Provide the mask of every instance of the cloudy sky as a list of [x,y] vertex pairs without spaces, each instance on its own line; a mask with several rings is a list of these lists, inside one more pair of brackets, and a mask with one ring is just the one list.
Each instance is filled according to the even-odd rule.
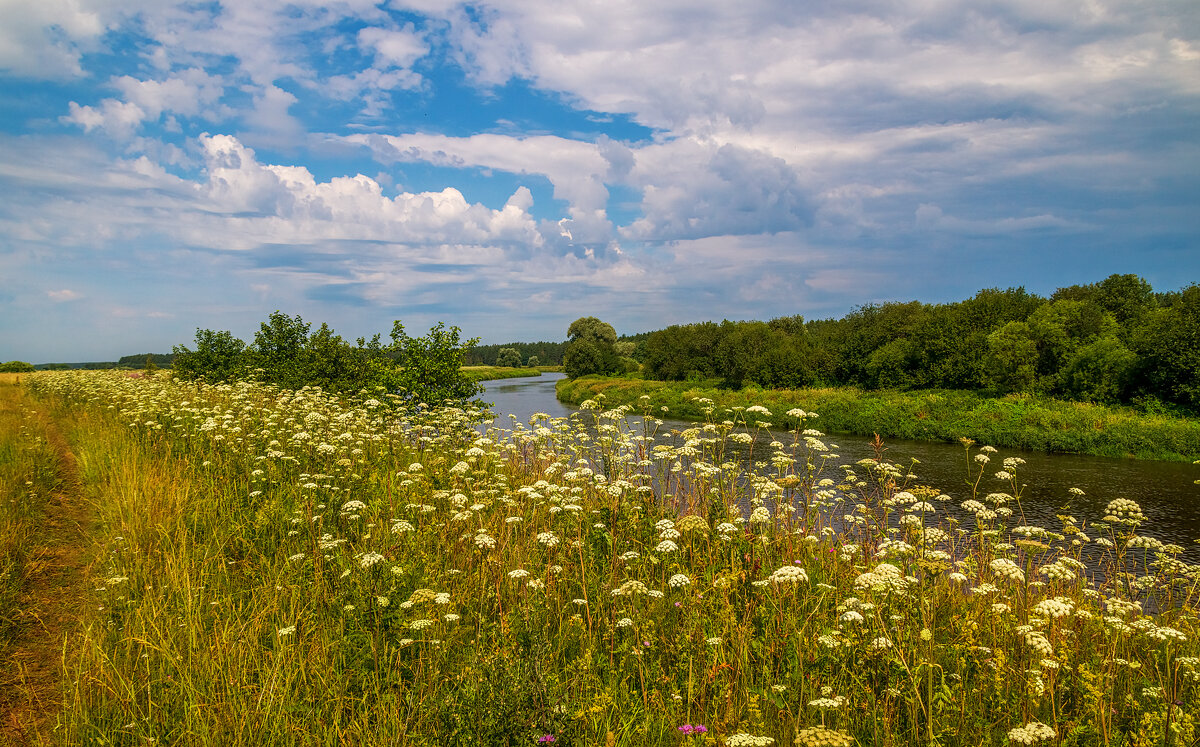
[[1133,271],[1164,291],[1200,281],[1200,4],[1192,0],[887,0],[605,0],[293,0],[0,0],[0,360],[104,360],[190,342],[196,327],[227,329],[246,339],[272,309],[329,323],[349,338],[388,330],[394,318],[416,333],[441,320],[487,342],[562,338],[571,319],[594,314],[627,333],[705,319],[840,316],[860,304],[892,300],[957,301],[985,287],[1022,285],[1036,293]]

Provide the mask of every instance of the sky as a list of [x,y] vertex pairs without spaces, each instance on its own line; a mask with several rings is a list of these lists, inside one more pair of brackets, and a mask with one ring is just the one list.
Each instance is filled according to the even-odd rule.
[[1117,273],[1137,273],[1162,292],[1200,281],[1200,4],[1192,0],[820,0],[517,0],[462,3],[451,0],[0,0],[0,359],[36,362],[104,360],[191,343],[197,328],[229,330],[246,341],[273,310],[331,326],[349,339],[388,331],[396,318],[414,335],[441,321],[487,343],[564,339],[572,319],[595,315],[627,334],[704,320],[839,317],[861,305],[894,301],[954,302],[985,288],[1022,286],[1041,295]]

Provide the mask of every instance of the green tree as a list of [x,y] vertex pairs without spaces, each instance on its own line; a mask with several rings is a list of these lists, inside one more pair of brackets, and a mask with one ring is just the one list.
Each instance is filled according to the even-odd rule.
[[304,322],[300,316],[290,317],[277,310],[269,315],[268,321],[260,324],[260,329],[256,334],[248,360],[251,366],[263,369],[264,379],[288,389],[298,389],[305,385],[306,372],[302,370],[304,366],[303,352],[307,342],[310,324]]
[[1136,340],[1136,351],[1140,357],[1135,374],[1137,383],[1144,393],[1181,405],[1196,413],[1200,413],[1200,285],[1194,284],[1183,290],[1171,306],[1150,312]]
[[1037,349],[1036,342],[1032,339],[1028,323],[1020,321],[1011,321],[987,336],[987,363],[990,380],[1001,391],[1030,392],[1036,379]]
[[206,329],[197,329],[195,337],[195,351],[181,345],[173,347],[174,358],[173,367],[175,375],[182,379],[189,380],[199,379],[211,382],[229,381],[247,375],[245,355],[247,345],[228,331],[217,331]]
[[539,367],[540,363],[539,357],[536,355],[530,355],[527,364],[528,367]]
[[502,367],[521,367],[521,355],[517,349],[509,347],[499,349],[497,356],[496,365]]
[[623,369],[615,348],[617,336],[612,326],[594,317],[584,317],[573,321],[568,330],[568,343],[564,353],[563,364],[566,374],[572,378],[590,374],[611,375]]
[[33,364],[27,362],[14,360],[3,363],[0,363],[0,372],[11,373],[21,373],[32,372],[36,370]]
[[1099,338],[1077,350],[1061,371],[1062,391],[1073,399],[1101,403],[1114,403],[1125,399],[1137,362],[1137,356],[1114,336]]
[[461,370],[465,352],[477,342],[477,338],[461,341],[461,330],[455,326],[447,328],[440,322],[430,329],[428,335],[421,337],[411,337],[407,335],[401,322],[397,320],[393,325],[389,352],[395,356],[398,367],[398,383],[413,399],[436,407],[447,401],[462,401],[472,398],[483,389]]

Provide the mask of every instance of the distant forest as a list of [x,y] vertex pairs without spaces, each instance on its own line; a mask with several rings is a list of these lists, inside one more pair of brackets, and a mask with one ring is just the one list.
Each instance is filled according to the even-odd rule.
[[987,289],[962,302],[943,304],[913,302],[864,305],[840,319],[806,321],[798,316],[777,318],[770,321],[712,322],[673,326],[646,335],[634,353],[648,379],[681,381],[715,379],[731,389],[753,384],[766,388],[851,385],[866,389],[960,389],[1044,394],[1070,400],[1133,404],[1145,409],[1200,414],[1200,287],[1194,284],[1180,291],[1159,293],[1137,275],[1112,275],[1101,282],[1060,288],[1047,299],[1029,293],[1023,288]]

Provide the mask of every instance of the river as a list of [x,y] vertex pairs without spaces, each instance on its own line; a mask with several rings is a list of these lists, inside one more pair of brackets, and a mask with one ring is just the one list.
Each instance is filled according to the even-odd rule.
[[[1147,518],[1139,532],[1185,548],[1184,559],[1191,563],[1200,563],[1200,487],[1193,482],[1200,478],[1200,465],[1034,452],[1006,449],[995,454],[980,485],[980,493],[1012,491],[994,476],[1004,457],[1015,456],[1027,461],[1018,471],[1019,482],[1025,485],[1021,505],[1028,522],[1054,530],[1061,526],[1055,514],[1067,513],[1089,524],[1100,519],[1109,500],[1123,497],[1138,502]],[[961,445],[905,441],[887,441],[885,457],[904,467],[917,460],[913,470],[921,483],[935,487],[960,501],[969,495],[966,455]],[[546,413],[553,417],[567,417],[578,410],[557,400],[554,386],[563,374],[545,374],[541,377],[486,381],[481,399],[492,404],[498,428],[507,425],[510,414],[526,424],[534,413]],[[836,444],[840,462],[854,462],[874,455],[868,437],[832,434],[823,439],[830,445]],[[666,419],[660,432],[696,427],[696,423]],[[1085,491],[1083,496],[1071,496],[1072,487]],[[786,433],[775,433],[779,440],[787,442]],[[818,417],[811,427],[820,428]],[[838,472],[831,469],[830,476],[837,478]]]

